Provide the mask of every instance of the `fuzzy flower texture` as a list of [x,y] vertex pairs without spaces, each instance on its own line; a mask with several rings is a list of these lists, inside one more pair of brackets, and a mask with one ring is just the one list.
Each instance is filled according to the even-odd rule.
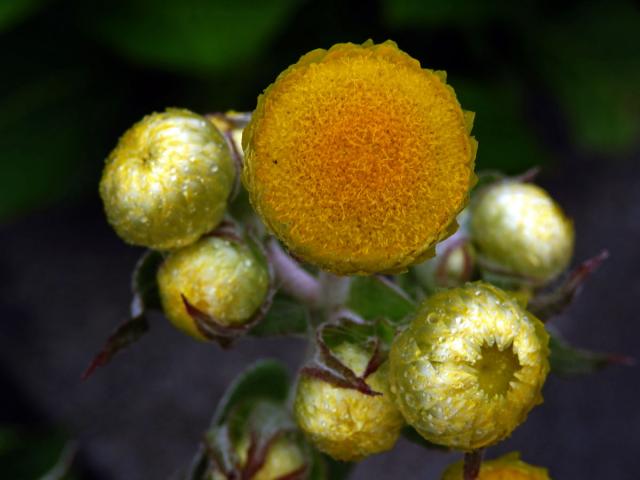
[[[336,459],[346,461],[358,461],[370,455],[391,449],[395,444],[405,423],[388,392],[388,366],[386,361],[378,370],[367,378],[366,383],[382,395],[376,396],[369,396],[355,390],[337,387],[323,380],[302,376],[298,385],[294,409],[299,426],[316,447]],[[341,361],[358,375],[364,374],[370,356],[362,349],[352,344],[342,343],[334,352]]]
[[282,73],[258,100],[258,105],[243,135],[245,158],[243,180],[255,209],[278,238],[299,258],[339,274],[365,274],[400,271],[434,254],[434,244],[452,233],[456,228],[455,217],[467,202],[468,193],[475,180],[473,173],[476,143],[470,134],[474,114],[462,110],[451,87],[447,85],[445,73],[421,68],[420,63],[402,51],[391,40],[378,45],[368,41],[361,45],[337,44],[330,48],[311,51]]
[[159,250],[175,249],[195,242],[200,236],[216,227],[224,215],[227,199],[232,189],[235,172],[229,149],[223,136],[207,119],[187,110],[174,108],[146,116],[125,133],[107,159],[100,184],[100,192],[108,220],[120,237],[129,243]]
[[477,250],[484,262],[506,273],[522,276],[535,283],[543,284],[550,281],[561,273],[570,262],[574,244],[574,233],[572,223],[548,193],[536,185],[513,182],[502,182],[487,188],[472,205],[470,227],[473,240]]
[[260,306],[266,297],[269,285],[269,278],[267,269],[253,254],[247,246],[224,239],[213,237],[204,237],[194,244],[171,253],[165,260],[158,271],[157,280],[164,312],[169,320],[179,329],[199,340],[206,340],[187,311],[182,298],[182,294],[198,309],[214,318],[222,326],[236,327],[245,324]]
[[395,338],[390,354],[390,375],[391,391],[404,418],[426,439],[434,443],[464,450],[471,450],[492,445],[505,438],[524,420],[531,409],[542,401],[541,390],[549,370],[548,355],[548,336],[541,322],[525,310],[505,292],[489,284],[478,282],[459,288],[442,291],[427,299],[408,328]]

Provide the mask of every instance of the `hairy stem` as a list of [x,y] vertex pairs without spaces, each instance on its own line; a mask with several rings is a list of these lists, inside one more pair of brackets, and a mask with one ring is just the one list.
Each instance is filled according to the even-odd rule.
[[314,309],[320,307],[323,299],[322,286],[320,282],[312,275],[305,270],[291,257],[286,253],[275,239],[270,239],[267,244],[266,249],[275,271],[276,276],[280,283],[283,290],[297,300],[305,304]]
[[466,452],[464,456],[464,465],[463,470],[464,474],[463,476],[464,480],[474,480],[478,479],[484,451],[484,449],[478,449],[470,452]]
[[338,276],[321,270],[319,276],[322,289],[322,304],[326,309],[328,316],[343,308],[348,296],[351,283],[351,278],[347,276]]

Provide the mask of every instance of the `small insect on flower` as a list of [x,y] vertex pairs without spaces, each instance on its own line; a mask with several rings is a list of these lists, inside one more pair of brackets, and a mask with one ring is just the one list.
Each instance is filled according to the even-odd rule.
[[[370,396],[353,389],[337,387],[327,381],[302,375],[299,382],[295,400],[294,410],[298,425],[316,447],[336,459],[346,461],[358,461],[370,455],[391,449],[395,445],[401,430],[405,423],[399,411],[392,401],[388,391],[388,367],[385,361],[377,371],[367,377],[366,382],[372,389],[382,395]],[[367,367],[369,356],[364,349],[350,343],[343,343],[334,350],[336,357],[357,375],[362,375]]]
[[[484,461],[481,465],[478,480],[550,480],[548,472],[545,468],[534,466],[520,460],[518,452],[512,452],[494,460]],[[463,480],[463,460],[448,467],[441,480]]]
[[532,184],[513,182],[503,182],[488,187],[472,204],[470,226],[471,236],[481,259],[505,273],[525,277],[535,283],[544,283],[550,281],[564,270],[570,262],[574,245],[574,232],[572,223],[545,190]]
[[165,259],[158,272],[157,278],[163,309],[168,319],[179,329],[200,340],[206,339],[187,310],[183,298],[200,311],[208,315],[222,327],[233,327],[245,324],[262,304],[267,294],[269,286],[269,276],[267,267],[253,254],[249,247],[226,239],[214,237],[205,237],[194,244],[173,252]]
[[225,139],[212,124],[203,117],[184,109],[168,109],[164,112],[148,115],[125,133],[107,159],[100,184],[100,192],[108,220],[121,238],[129,243],[160,250],[173,249],[193,243],[202,235],[216,227],[222,218],[235,176],[235,168]]
[[455,218],[467,201],[469,189],[475,183],[474,166],[476,142],[470,135],[473,114],[462,110],[451,87],[447,85],[444,72],[422,69],[419,62],[403,52],[391,40],[378,45],[368,41],[361,45],[337,44],[327,50],[319,49],[308,53],[278,76],[259,98],[257,107],[242,137],[245,156],[243,180],[255,209],[277,237],[299,258],[339,274],[365,274],[400,271],[434,254],[434,245],[457,229]]
[[529,411],[542,401],[541,390],[549,369],[548,336],[541,322],[525,310],[513,299],[499,288],[478,281],[459,288],[439,292],[426,300],[419,310],[409,327],[395,338],[390,354],[390,373],[391,391],[405,419],[428,441],[463,450],[472,450],[493,444],[508,436],[526,417]]

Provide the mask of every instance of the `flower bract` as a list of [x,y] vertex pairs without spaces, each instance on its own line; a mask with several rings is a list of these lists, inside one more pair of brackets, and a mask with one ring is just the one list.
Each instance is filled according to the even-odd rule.
[[[387,366],[385,362],[376,372],[366,378],[367,384],[382,395],[370,396],[353,389],[338,387],[324,380],[303,376],[299,380],[294,409],[298,425],[316,447],[336,459],[346,461],[357,461],[367,456],[387,450],[393,447],[397,440],[404,421],[388,392]],[[352,344],[344,343],[335,349],[336,356],[357,375],[362,375],[370,359],[365,350]]]

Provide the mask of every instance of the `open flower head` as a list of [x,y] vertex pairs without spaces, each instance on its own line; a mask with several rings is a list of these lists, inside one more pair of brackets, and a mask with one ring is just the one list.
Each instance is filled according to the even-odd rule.
[[549,369],[548,356],[548,336],[541,322],[526,311],[505,292],[489,284],[478,282],[458,288],[439,292],[426,300],[408,328],[395,338],[390,354],[390,374],[391,390],[404,417],[424,438],[434,443],[465,450],[470,450],[494,444],[506,437],[523,421],[534,406],[542,402],[541,390]]
[[505,182],[488,187],[472,205],[470,227],[472,238],[482,259],[506,273],[527,277],[536,283],[544,283],[554,278],[565,269],[571,260],[574,244],[574,232],[572,223],[545,190],[533,184],[513,182]]
[[[395,444],[405,423],[400,413],[390,397],[388,389],[388,366],[386,361],[377,371],[367,377],[366,382],[373,390],[383,394],[375,396],[367,395],[353,389],[341,388],[322,380],[305,376],[300,378],[296,395],[294,409],[297,421],[301,429],[318,449],[338,460],[349,461],[358,461],[367,456],[391,449]],[[336,356],[357,375],[363,375],[370,357],[365,350],[353,344],[343,343],[334,350]]]
[[279,75],[276,81],[259,97],[257,107],[243,135],[245,158],[243,180],[255,208],[269,227],[296,256],[338,274],[362,274],[397,271],[432,255],[434,244],[454,232],[456,214],[463,208],[475,179],[473,172],[476,144],[470,133],[473,115],[462,110],[451,87],[446,84],[444,72],[422,69],[419,62],[400,50],[391,40],[378,45],[368,41],[361,45],[348,43],[311,51]]
[[108,220],[121,238],[129,243],[161,250],[178,248],[194,242],[203,234],[213,229],[222,219],[235,177],[235,168],[225,139],[213,125],[203,117],[184,109],[168,109],[164,112],[148,115],[125,133],[107,159],[100,184],[100,192]]
[[[528,464],[520,460],[518,452],[512,452],[494,460],[484,461],[481,465],[478,480],[550,480],[547,469]],[[460,461],[448,467],[441,480],[463,480],[463,461]]]
[[258,260],[247,246],[217,237],[204,237],[196,243],[173,252],[165,259],[158,272],[157,278],[163,309],[167,317],[177,328],[200,340],[206,339],[198,329],[194,320],[186,309],[182,296],[198,309],[216,320],[220,325],[233,327],[245,324],[262,304],[267,294],[269,286],[269,275],[266,266]]

